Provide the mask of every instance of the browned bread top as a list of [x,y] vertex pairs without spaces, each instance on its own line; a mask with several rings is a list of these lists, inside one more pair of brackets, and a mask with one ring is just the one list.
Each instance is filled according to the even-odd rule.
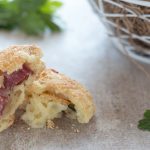
[[[79,83],[77,81],[73,80],[66,76],[52,69],[45,69],[40,75],[38,79],[38,80],[33,82],[33,86],[31,87],[31,91],[32,93],[41,94],[48,93],[51,95],[55,95],[55,97],[57,97],[63,100],[67,100],[68,101],[74,105],[77,112],[77,118],[79,122],[83,123],[87,123],[93,115],[95,111],[95,109],[93,101],[91,94],[87,91],[85,87],[84,87]],[[55,99],[54,100],[55,102]]]
[[29,61],[33,58],[33,60],[36,56],[36,58],[40,58],[42,56],[42,52],[41,52],[40,48],[39,48],[34,45],[14,45],[16,46],[11,46],[3,51],[1,52],[0,53],[0,70],[1,74],[3,72],[11,73],[16,70],[22,67],[23,64]]

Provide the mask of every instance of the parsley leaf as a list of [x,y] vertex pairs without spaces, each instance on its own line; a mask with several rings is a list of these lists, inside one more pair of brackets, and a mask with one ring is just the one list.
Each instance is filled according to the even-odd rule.
[[143,119],[139,121],[138,128],[142,130],[145,130],[150,131],[150,110],[146,110],[144,114],[144,118]]
[[57,9],[58,8],[62,6],[62,3],[58,1],[48,1],[41,7],[40,11],[41,9],[41,12],[49,14],[50,12],[50,14],[54,13]]
[[[19,26],[21,30],[27,33],[27,34],[38,35],[42,34],[45,30],[45,22],[43,20],[38,14],[34,13],[29,13],[31,14],[26,14],[24,17],[23,15],[19,22]],[[24,23],[25,22],[27,23]]]
[[43,34],[47,27],[48,28],[52,31],[55,32],[56,32],[61,30],[60,26],[58,26],[54,20],[55,16],[55,12],[58,11],[56,10],[62,6],[62,4],[60,1],[56,0],[0,0],[0,29],[12,29],[17,28],[28,34],[35,35],[39,35]]

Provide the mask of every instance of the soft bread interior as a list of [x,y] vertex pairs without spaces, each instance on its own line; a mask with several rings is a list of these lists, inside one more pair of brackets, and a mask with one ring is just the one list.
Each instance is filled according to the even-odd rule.
[[[0,65],[0,89],[3,85],[3,73],[6,72],[9,74],[20,69],[21,69],[24,64],[33,71],[33,74],[30,74],[29,77],[20,84],[13,87],[10,92],[8,99],[8,102],[5,107],[1,116],[0,117],[0,132],[7,128],[11,125],[13,124],[15,118],[14,116],[17,109],[22,105],[24,106],[26,97],[28,92],[26,91],[30,90],[30,87],[33,81],[37,78],[37,74],[42,71],[45,67],[43,62],[40,59],[42,55],[42,54],[39,48],[37,48],[34,46],[15,46],[9,48],[8,51],[4,52],[0,55],[0,59],[2,56],[3,64],[5,65]],[[8,60],[5,63],[5,59],[8,57],[9,60],[9,56],[11,61],[12,59],[13,61],[12,65]],[[5,67],[3,66],[6,65],[7,63],[7,67]]]
[[13,124],[15,118],[14,115],[16,111],[19,107],[19,106],[23,104],[25,99],[26,93],[25,95],[26,91],[26,88],[30,85],[31,85],[32,82],[31,81],[35,78],[34,76],[30,76],[28,79],[21,84],[14,87],[10,92],[9,101],[6,106],[3,112],[2,116],[0,116],[0,132],[5,129],[9,127],[9,126]]
[[76,109],[76,106],[70,102],[53,95],[47,94],[46,95],[45,92],[41,94],[35,94],[35,93],[28,97],[28,104],[27,104],[25,112],[22,117],[22,121],[23,119],[27,124],[33,128],[40,128],[45,127],[48,120],[52,120],[51,121],[55,118],[60,118],[62,113],[65,113],[66,117],[70,118],[71,119],[76,119],[81,123],[85,123],[89,121],[89,118],[85,118],[85,117],[80,109],[80,107]]
[[[79,83],[52,69],[45,69],[39,76],[36,81],[34,81],[30,91],[27,92],[32,96],[28,97],[28,102],[26,110],[23,116],[22,117],[23,120],[32,127],[42,127],[46,125],[47,120],[52,120],[58,116],[59,116],[60,112],[65,112],[66,116],[72,119],[77,119],[79,123],[88,123],[89,121],[92,117],[95,111],[95,106],[94,108],[93,100],[89,92],[80,84]],[[44,107],[44,102],[48,104],[48,103],[53,104],[52,107]],[[39,111],[43,113],[40,113],[41,117],[37,119],[35,113],[39,113]],[[35,108],[33,112],[31,108]],[[50,109],[54,112],[54,116]],[[56,108],[53,106],[57,106]]]
[[9,98],[9,101],[5,108],[3,112],[3,117],[8,117],[6,116],[10,115],[14,114],[17,108],[21,105],[22,105],[25,100],[26,94],[29,87],[32,83],[32,80],[35,79],[35,76],[30,75],[28,79],[26,80],[21,84],[16,86],[11,90]]
[[44,94],[42,95],[32,95],[29,99],[29,103],[26,108],[26,111],[22,117],[23,120],[29,125],[33,128],[41,128],[46,126],[46,122],[49,120],[54,120],[52,119],[61,117],[61,113],[67,109],[67,105],[65,105],[56,101],[53,100],[54,97],[52,96],[53,97]]
[[25,96],[25,88],[23,84],[19,85],[15,87],[14,88],[10,93],[9,101],[5,108],[3,112],[3,117],[6,117],[15,113],[16,109],[23,103]]

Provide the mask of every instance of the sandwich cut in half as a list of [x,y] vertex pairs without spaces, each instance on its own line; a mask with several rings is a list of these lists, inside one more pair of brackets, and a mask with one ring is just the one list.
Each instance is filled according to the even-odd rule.
[[55,118],[59,118],[60,117],[62,112],[66,114],[66,116],[67,116],[73,119],[77,119],[79,123],[88,123],[95,111],[95,106],[94,108],[93,100],[90,94],[82,85],[75,81],[56,71],[52,69],[44,69],[40,74],[37,80],[33,82],[33,85],[32,85],[28,94],[28,103],[26,107],[26,110],[22,117],[22,118],[27,124],[33,128],[41,128],[46,126],[47,122],[47,121],[51,121]]
[[26,92],[32,83],[32,81],[36,79],[37,74],[43,70],[45,68],[43,63],[40,59],[42,55],[41,51],[38,47],[31,45],[28,45],[24,46],[12,46],[1,52],[0,53],[0,132],[7,128],[11,125],[13,124],[15,117],[15,113],[18,107],[23,104],[26,96]]

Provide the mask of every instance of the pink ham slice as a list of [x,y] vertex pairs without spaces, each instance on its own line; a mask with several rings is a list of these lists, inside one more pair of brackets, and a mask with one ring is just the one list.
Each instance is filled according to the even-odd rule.
[[2,88],[0,88],[0,114],[1,116],[5,107],[8,102],[8,98],[10,90],[15,86],[20,84],[24,81],[29,77],[29,75],[33,73],[26,65],[23,65],[22,69],[20,69],[17,71],[16,71],[9,75],[6,73],[4,73],[4,87]]

